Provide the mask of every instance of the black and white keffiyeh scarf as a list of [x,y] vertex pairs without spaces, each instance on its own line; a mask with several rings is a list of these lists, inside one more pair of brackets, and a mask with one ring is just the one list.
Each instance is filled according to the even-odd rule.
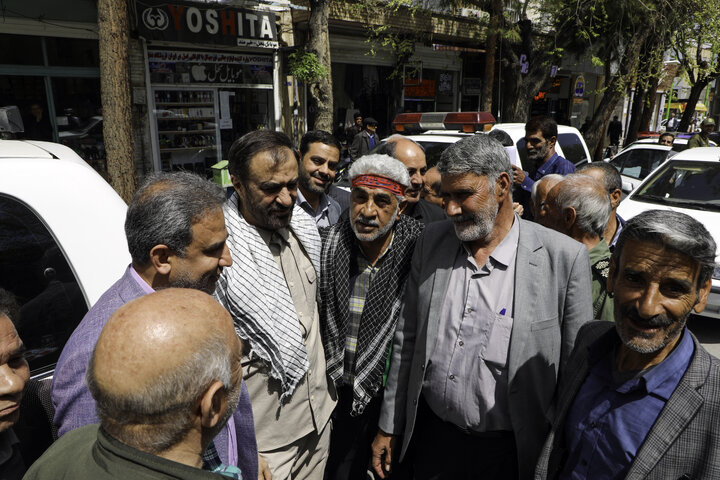
[[[355,378],[353,386],[353,402],[351,415],[356,416],[361,414],[368,403],[380,391],[387,358],[399,315],[402,296],[409,271],[415,243],[422,231],[423,224],[405,215],[400,215],[394,227],[394,236],[391,248],[385,255],[377,272],[374,276],[364,304],[358,333],[355,360]],[[336,385],[340,386],[343,381],[345,345],[349,321],[350,273],[352,257],[358,253],[357,240],[347,218],[327,229],[322,230],[323,242],[321,258],[321,278],[319,286],[321,303],[320,320],[324,343],[328,374]]]
[[[241,339],[249,344],[249,359],[259,358],[269,363],[271,376],[281,382],[282,388],[280,399],[281,404],[289,400],[299,382],[308,371],[309,361],[301,330],[300,322],[285,278],[269,248],[254,226],[248,224],[239,212],[237,192],[233,194],[223,207],[228,233],[227,243],[234,263],[229,267],[224,268],[215,293],[216,298],[232,315],[237,333]],[[290,227],[308,255],[317,272],[319,273],[321,240],[314,220],[295,204]]]

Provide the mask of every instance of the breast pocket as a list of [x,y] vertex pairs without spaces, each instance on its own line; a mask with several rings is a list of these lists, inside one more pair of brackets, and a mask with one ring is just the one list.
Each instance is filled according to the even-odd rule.
[[513,318],[505,315],[495,314],[495,320],[485,349],[481,356],[486,362],[490,363],[499,368],[504,368],[507,364],[508,355],[513,323]]
[[305,274],[309,283],[312,284],[316,282],[317,276],[314,267],[310,266],[310,267],[305,268]]

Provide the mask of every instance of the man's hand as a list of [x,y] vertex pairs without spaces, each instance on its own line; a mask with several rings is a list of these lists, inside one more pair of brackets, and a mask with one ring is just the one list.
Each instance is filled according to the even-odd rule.
[[266,460],[258,453],[258,480],[272,480],[272,474],[270,470],[269,466]]
[[521,185],[525,178],[525,172],[519,167],[513,164],[512,166],[513,174],[513,183],[516,185]]
[[514,213],[518,215],[518,216],[522,216],[524,212],[524,208],[523,205],[517,202],[513,202],[513,207]]
[[387,434],[381,430],[379,430],[372,444],[372,467],[380,478],[384,479],[386,475],[391,473],[392,457],[396,442],[396,436]]

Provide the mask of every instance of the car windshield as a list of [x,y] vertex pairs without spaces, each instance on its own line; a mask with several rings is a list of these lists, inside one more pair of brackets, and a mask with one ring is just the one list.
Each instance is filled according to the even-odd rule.
[[703,210],[720,211],[720,162],[671,161],[659,169],[634,197],[635,200],[683,208],[689,208]]
[[425,150],[426,161],[428,168],[435,166],[439,160],[441,155],[443,151],[449,147],[452,143],[443,142],[439,142],[425,141],[422,140],[418,142]]
[[668,157],[668,150],[647,148],[635,148],[620,153],[609,162],[618,170],[620,174],[635,179],[643,179],[659,166]]

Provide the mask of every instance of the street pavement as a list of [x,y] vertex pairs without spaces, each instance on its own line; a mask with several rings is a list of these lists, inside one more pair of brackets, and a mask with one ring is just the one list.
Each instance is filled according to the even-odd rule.
[[688,322],[688,327],[706,349],[714,356],[720,358],[720,319],[715,319],[708,317],[692,315]]

